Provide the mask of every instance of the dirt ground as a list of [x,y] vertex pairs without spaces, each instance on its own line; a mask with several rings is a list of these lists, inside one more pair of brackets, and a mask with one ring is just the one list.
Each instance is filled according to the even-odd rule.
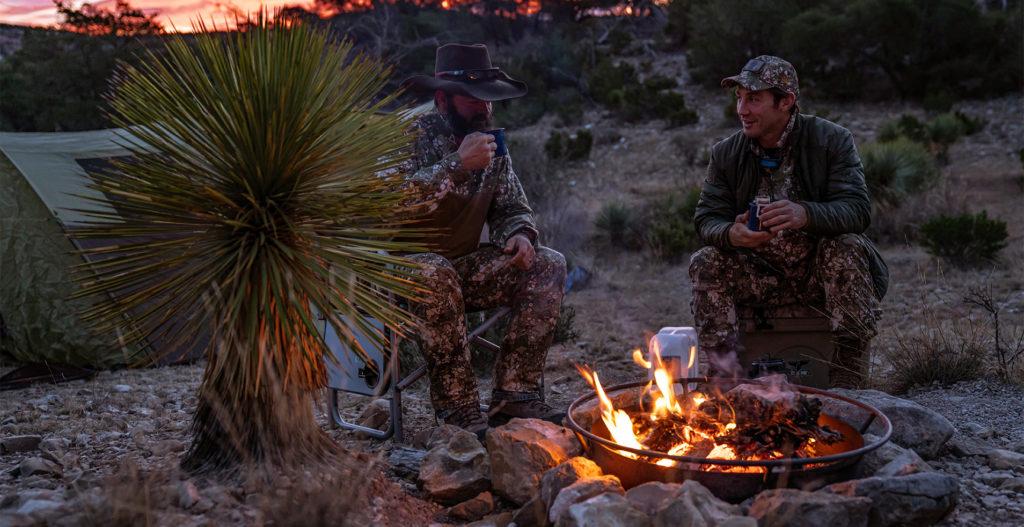
[[[565,297],[576,310],[577,341],[552,347],[545,375],[550,403],[565,406],[587,389],[572,365],[589,363],[608,384],[642,375],[628,354],[662,326],[692,326],[686,259],[676,264],[664,264],[641,252],[607,251],[590,242],[594,217],[603,204],[613,200],[639,206],[649,197],[699,184],[703,176],[702,152],[736,128],[723,117],[724,94],[687,86],[682,58],[662,58],[654,67],[682,79],[689,106],[701,113],[701,123],[668,131],[659,122],[627,125],[591,112],[584,119],[598,140],[589,160],[557,167],[544,202],[562,205],[536,211],[542,224],[553,227],[547,242],[593,273],[588,286]],[[281,489],[234,486],[206,480],[194,481],[204,506],[189,512],[176,505],[184,477],[175,466],[188,439],[188,427],[202,364],[193,366],[101,373],[95,380],[2,393],[0,397],[0,437],[27,433],[66,439],[64,479],[16,478],[9,474],[25,456],[0,455],[0,501],[29,497],[60,502],[67,524],[87,523],[86,497],[94,494],[114,501],[118,497],[103,493],[103,479],[129,460],[163,493],[152,510],[154,523],[164,525],[259,524],[272,515],[264,500]],[[951,162],[943,168],[944,184],[930,196],[953,208],[985,211],[1008,222],[1010,239],[997,264],[981,269],[963,270],[950,267],[910,244],[891,244],[881,247],[892,274],[892,286],[882,305],[881,333],[874,343],[873,382],[884,386],[885,354],[896,349],[896,337],[939,325],[985,319],[976,309],[970,309],[960,300],[971,288],[988,287],[1001,307],[1006,326],[1024,325],[1024,190],[1018,150],[1024,146],[1024,102],[1018,97],[960,103],[955,108],[988,121],[983,131],[956,142],[950,153]],[[411,482],[382,472],[365,477],[375,481],[373,506],[380,524],[410,526],[446,521],[440,506],[424,501]],[[804,110],[826,112],[853,131],[859,144],[869,143],[882,123],[906,112],[925,116],[916,105],[897,103],[874,104],[804,101]],[[978,488],[970,487],[967,504],[946,523],[960,525],[1021,524],[1024,513],[1024,494],[1008,495],[1000,504],[1011,513],[993,513]],[[1007,417],[1024,413],[1024,391],[997,383],[998,400],[973,421],[983,427],[1005,430],[1004,438],[1023,439],[1019,422]],[[970,384],[957,387],[955,402],[947,388],[927,387],[912,393],[912,398],[954,418],[959,429],[983,390]],[[405,395],[407,428],[410,436],[435,424],[423,380]],[[331,431],[332,438],[370,461],[392,448],[392,442],[363,441],[346,432]],[[512,135],[525,141],[542,141],[553,127],[553,117]],[[348,416],[358,415],[366,400],[344,396],[340,406]],[[969,480],[972,468],[959,467],[954,471]],[[489,381],[484,374],[483,393],[489,393]],[[1009,447],[1010,439],[994,441]]]

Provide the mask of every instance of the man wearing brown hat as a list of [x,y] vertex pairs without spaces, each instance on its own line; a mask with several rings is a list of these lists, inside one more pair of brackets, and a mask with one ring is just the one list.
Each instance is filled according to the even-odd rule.
[[[492,102],[525,96],[527,87],[492,65],[485,45],[447,44],[437,49],[434,76],[414,76],[403,83],[412,90],[433,94],[435,109],[417,119],[412,127],[415,139],[413,156],[405,168],[407,181],[415,194],[422,226],[434,229],[440,234],[429,240],[434,250],[411,257],[420,264],[430,294],[413,309],[425,323],[417,337],[427,363],[433,407],[439,418],[482,436],[488,425],[488,416],[480,411],[477,381],[471,368],[464,313],[506,306],[511,308],[500,353],[496,359],[490,405],[492,422],[520,416],[560,421],[563,414],[544,403],[541,380],[548,347],[552,341],[562,299],[566,269],[562,254],[538,244],[538,231],[522,187],[512,167],[502,136],[482,132],[492,129]],[[479,243],[486,223],[489,230],[489,243]]]
[[863,234],[869,225],[871,208],[861,163],[851,132],[831,122],[799,112],[799,86],[796,71],[788,61],[765,54],[747,62],[739,74],[722,80],[721,86],[735,90],[737,112],[743,129],[714,145],[695,216],[696,227],[706,246],[692,255],[689,272],[693,286],[692,308],[701,348],[707,352],[714,374],[725,375],[736,372],[737,325],[736,304],[768,306],[799,303],[821,307],[831,320],[836,352],[828,375],[832,387],[855,387],[861,385],[867,362],[866,349],[876,330],[877,307],[888,286],[888,269],[872,243]]

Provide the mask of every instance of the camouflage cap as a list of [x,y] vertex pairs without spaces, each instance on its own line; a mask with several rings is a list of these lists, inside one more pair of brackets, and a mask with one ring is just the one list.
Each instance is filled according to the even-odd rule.
[[797,74],[791,63],[778,57],[766,55],[762,55],[749,60],[738,75],[725,78],[721,81],[721,86],[727,88],[738,86],[755,91],[776,88],[799,97],[799,86]]

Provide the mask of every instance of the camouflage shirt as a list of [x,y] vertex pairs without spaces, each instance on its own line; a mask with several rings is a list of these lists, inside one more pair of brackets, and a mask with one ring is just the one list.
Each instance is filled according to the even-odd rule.
[[515,233],[523,233],[536,243],[538,233],[525,193],[512,167],[510,156],[496,157],[486,169],[473,171],[464,169],[457,151],[458,143],[447,120],[435,111],[419,117],[412,125],[410,133],[415,134],[412,155],[403,168],[407,191],[411,190],[412,198],[406,203],[420,221],[416,226],[436,229],[440,235],[424,240],[436,253],[451,259],[471,253],[477,249],[485,224],[489,227],[489,240],[502,247]]

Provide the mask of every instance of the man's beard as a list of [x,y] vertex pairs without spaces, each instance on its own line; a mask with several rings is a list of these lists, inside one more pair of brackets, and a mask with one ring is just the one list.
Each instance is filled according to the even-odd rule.
[[453,105],[449,105],[448,114],[448,119],[456,136],[465,136],[471,133],[488,130],[493,128],[492,116],[488,112],[483,112],[475,114],[469,119],[467,119],[458,114]]

